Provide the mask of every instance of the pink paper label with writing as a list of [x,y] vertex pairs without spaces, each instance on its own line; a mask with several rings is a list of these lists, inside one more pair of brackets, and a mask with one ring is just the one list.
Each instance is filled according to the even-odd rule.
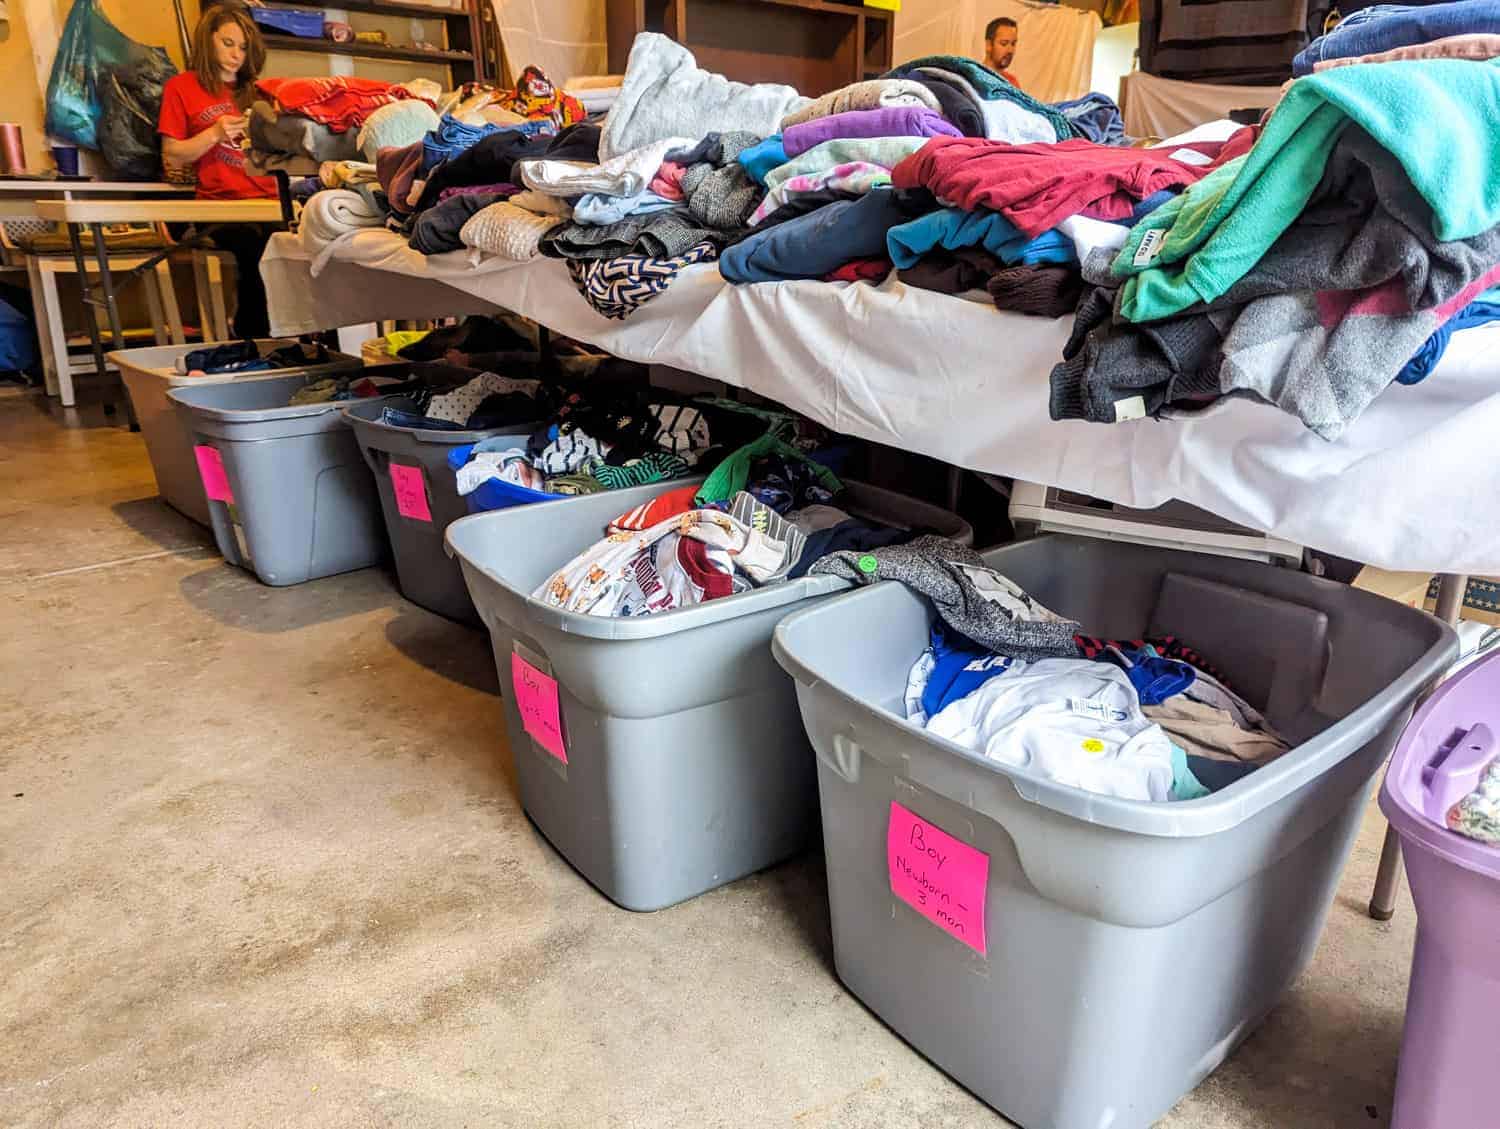
[[401,516],[427,522],[433,521],[428,501],[422,468],[391,462],[389,468],[397,510]]
[[561,725],[559,693],[556,680],[545,674],[513,651],[511,658],[513,688],[525,731],[550,754],[566,765],[568,761]]
[[234,500],[220,451],[210,445],[195,445],[194,452],[207,499],[233,504]]
[[890,807],[887,845],[889,875],[892,893],[943,930],[982,954],[986,954],[985,912],[989,860],[986,854],[954,838],[893,800]]

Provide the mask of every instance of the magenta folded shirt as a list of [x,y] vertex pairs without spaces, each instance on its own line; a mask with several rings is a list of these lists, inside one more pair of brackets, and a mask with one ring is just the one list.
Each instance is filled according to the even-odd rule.
[[789,127],[783,133],[783,145],[789,159],[830,140],[847,138],[963,136],[961,131],[940,114],[926,107],[916,106],[893,106],[867,110],[848,111],[815,119]]

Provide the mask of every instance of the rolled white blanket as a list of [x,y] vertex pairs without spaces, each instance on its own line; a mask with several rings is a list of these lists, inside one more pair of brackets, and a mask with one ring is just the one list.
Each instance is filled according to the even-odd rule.
[[300,228],[305,242],[309,237],[319,243],[324,243],[350,231],[363,228],[384,226],[385,216],[372,206],[360,193],[347,189],[325,189],[312,194],[303,209]]
[[357,231],[384,226],[385,217],[359,193],[348,189],[324,189],[314,194],[303,207],[299,227],[299,239],[304,249],[314,256],[313,274],[319,273],[339,240]]

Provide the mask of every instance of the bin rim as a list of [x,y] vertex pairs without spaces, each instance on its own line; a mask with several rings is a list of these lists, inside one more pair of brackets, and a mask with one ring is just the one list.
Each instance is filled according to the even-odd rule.
[[[461,542],[471,538],[481,522],[502,520],[517,507],[464,516],[449,525],[444,536],[445,550],[523,602],[531,624],[582,638],[617,640],[641,640],[659,638],[849,590],[854,583],[828,574],[810,575],[688,607],[629,619],[595,616],[550,607],[527,592],[523,593],[467,553]],[[936,510],[942,508],[853,478],[845,478],[845,485],[905,498]],[[972,542],[973,528],[957,514],[943,510],[958,525],[955,536],[963,543]],[[705,476],[695,475],[659,484],[663,490],[703,481]]]
[[850,582],[831,576],[809,576],[716,599],[709,602],[645,616],[625,618],[595,616],[555,608],[518,589],[468,554],[463,543],[481,523],[508,514],[508,509],[464,516],[451,523],[444,534],[445,551],[523,602],[530,626],[548,628],[566,635],[599,640],[645,640],[669,636],[748,615],[784,607],[803,600],[848,589]]
[[[1454,629],[1423,610],[1405,609],[1410,615],[1422,617],[1435,632],[1435,640],[1410,667],[1387,688],[1282,757],[1217,792],[1195,800],[1167,802],[1130,800],[1105,796],[1046,779],[1033,770],[997,762],[919,727],[880,704],[863,701],[836,684],[825,681],[795,653],[790,638],[804,619],[828,612],[828,602],[787,615],[773,631],[772,652],[779,665],[802,687],[829,691],[851,708],[845,712],[851,720],[872,713],[881,725],[899,727],[935,756],[954,758],[1007,779],[1021,799],[1083,822],[1120,831],[1161,838],[1207,837],[1232,830],[1313,782],[1363,748],[1442,673],[1458,653],[1458,639]],[[1003,818],[988,809],[983,796],[952,794],[928,779],[922,785],[1003,824]],[[841,597],[840,604],[873,599],[888,581],[882,581]],[[888,764],[858,739],[859,722],[848,722],[851,738],[864,752],[899,774],[905,774],[902,765]],[[1356,595],[1387,604],[1386,597],[1359,591]]]
[[[322,401],[309,404],[257,409],[235,409],[221,408],[196,403],[190,394],[199,391],[199,388],[173,387],[166,390],[170,399],[197,416],[217,422],[247,424],[316,417],[341,412],[348,406],[348,401]],[[391,396],[376,396],[360,402],[376,402],[390,400]],[[302,374],[293,372],[282,376],[294,376]],[[217,385],[203,385],[204,390]]]
[[1447,698],[1466,694],[1472,689],[1464,685],[1469,678],[1484,679],[1494,677],[1483,670],[1486,664],[1500,661],[1500,656],[1491,655],[1467,666],[1450,677],[1418,707],[1399,738],[1380,790],[1379,805],[1391,826],[1406,840],[1454,865],[1490,880],[1500,875],[1500,846],[1472,839],[1435,822],[1412,802],[1402,785],[1404,777],[1407,785],[1415,788],[1421,781],[1412,777],[1422,769],[1409,763],[1414,759],[1422,759],[1423,747],[1420,742],[1429,723],[1440,727],[1437,732],[1446,738],[1461,728],[1433,715],[1449,712]]
[[368,428],[374,432],[405,436],[415,442],[428,443],[435,446],[452,447],[477,443],[489,438],[510,435],[530,435],[546,420],[540,419],[527,423],[519,423],[496,428],[452,431],[401,426],[383,422],[378,417],[390,404],[386,401],[402,398],[398,396],[374,397],[339,403],[345,422],[357,430]]

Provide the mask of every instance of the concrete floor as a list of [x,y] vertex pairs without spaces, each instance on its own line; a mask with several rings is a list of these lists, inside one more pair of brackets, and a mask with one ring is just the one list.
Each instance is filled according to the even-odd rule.
[[[377,569],[277,591],[222,563],[205,533],[158,502],[141,438],[105,424],[97,407],[63,413],[37,393],[0,392],[0,1085],[0,1123],[9,1126],[218,1126],[755,1127],[998,1126],[1007,1124],[915,1053],[841,987],[833,973],[821,859],[807,857],[656,915],[616,910],[552,851],[519,811],[487,639],[413,607]],[[1407,897],[1389,926],[1363,915],[1384,826],[1373,804],[1313,967],[1257,1034],[1161,1124],[1172,1129],[1316,1129],[1387,1124],[1415,923]]]

